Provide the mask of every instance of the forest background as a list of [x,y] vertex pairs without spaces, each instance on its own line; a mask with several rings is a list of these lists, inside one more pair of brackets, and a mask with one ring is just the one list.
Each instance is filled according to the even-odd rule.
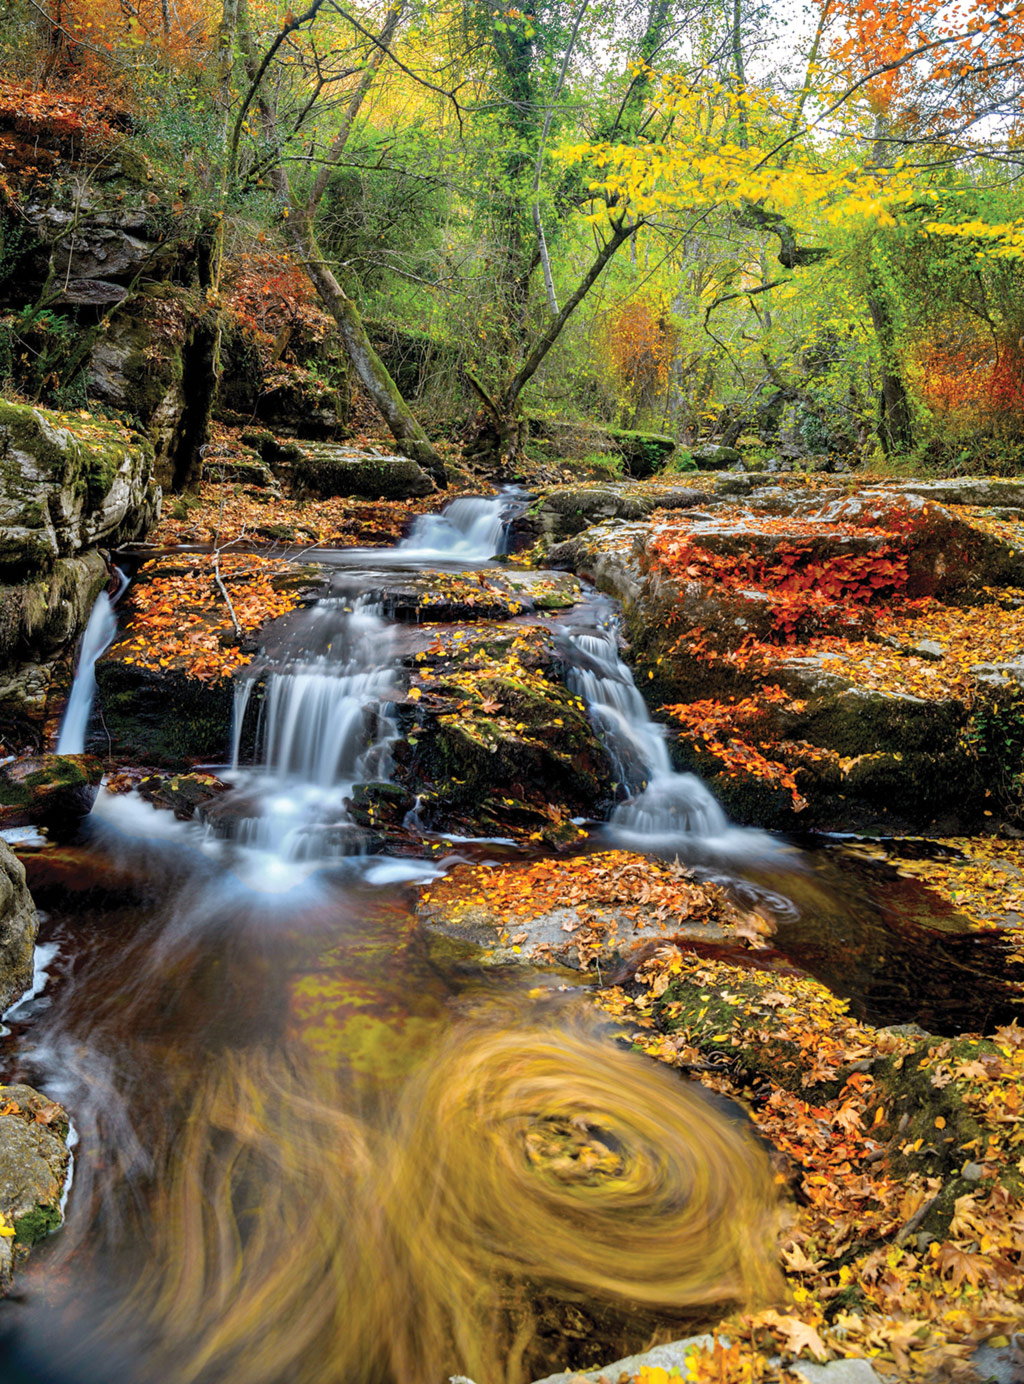
[[[0,381],[9,392],[58,407],[90,407],[89,354],[147,280],[82,303],[61,280],[61,251],[96,204],[145,201],[157,240],[189,255],[189,292],[176,301],[202,345],[198,408],[174,479],[178,489],[196,482],[218,375],[230,359],[267,380],[290,370],[321,389],[359,390],[405,451],[442,478],[444,439],[463,441],[468,459],[515,466],[542,418],[562,419],[561,450],[585,458],[594,445],[589,423],[666,432],[692,448],[708,437],[758,459],[825,457],[824,466],[887,462],[910,469],[1019,471],[1024,427],[1023,6],[929,0],[820,0],[809,6],[685,0],[548,0],[528,11],[479,0],[355,7],[315,0],[300,12],[255,0],[7,0],[2,9],[0,299]],[[22,265],[35,204],[65,208],[49,230],[50,272],[26,301]]]

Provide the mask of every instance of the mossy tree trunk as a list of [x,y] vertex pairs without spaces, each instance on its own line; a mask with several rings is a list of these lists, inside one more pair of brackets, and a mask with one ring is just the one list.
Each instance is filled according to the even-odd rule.
[[321,199],[340,162],[360,108],[390,50],[390,44],[405,14],[404,3],[396,3],[389,11],[378,36],[367,35],[372,47],[340,120],[331,146],[319,161],[319,170],[306,197],[301,196],[288,174],[286,160],[288,136],[278,112],[270,80],[275,57],[286,37],[303,26],[313,27],[324,1],[314,0],[302,15],[291,14],[262,57],[257,53],[247,19],[244,0],[239,0],[239,35],[249,87],[237,113],[230,142],[230,167],[236,168],[244,119],[254,103],[260,108],[264,137],[274,154],[269,178],[281,204],[285,233],[321,301],[338,326],[341,341],[359,379],[391,431],[400,452],[422,466],[440,486],[447,483],[444,461],[430,442],[368,338],[358,307],[345,291],[318,245],[314,223]]

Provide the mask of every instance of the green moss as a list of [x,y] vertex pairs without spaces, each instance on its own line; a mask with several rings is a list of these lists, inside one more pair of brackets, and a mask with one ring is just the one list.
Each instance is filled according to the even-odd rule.
[[56,1206],[38,1205],[14,1222],[15,1234],[15,1242],[21,1245],[30,1246],[38,1243],[60,1226],[61,1214]]

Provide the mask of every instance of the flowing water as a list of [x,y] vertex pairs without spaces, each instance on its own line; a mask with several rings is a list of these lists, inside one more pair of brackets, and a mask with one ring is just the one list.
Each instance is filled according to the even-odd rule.
[[[43,910],[50,983],[10,1014],[2,1074],[38,1085],[70,1109],[80,1139],[65,1226],[21,1273],[19,1297],[2,1309],[4,1380],[100,1384],[440,1384],[458,1372],[484,1384],[521,1384],[562,1367],[585,1368],[709,1323],[726,1305],[767,1300],[779,1289],[771,1250],[776,1208],[770,1164],[739,1113],[626,1049],[560,972],[486,968],[473,950],[417,926],[411,885],[450,863],[377,856],[344,807],[353,783],[388,776],[401,674],[375,571],[482,565],[502,546],[503,521],[522,498],[506,496],[455,502],[390,551],[338,554],[331,594],[282,622],[283,635],[238,678],[232,744],[233,785],[199,823],[181,823],[132,797],[101,795],[82,845],[26,856],[33,890]],[[612,607],[594,595],[559,630],[571,676],[607,746],[622,800],[605,829],[612,841],[679,855],[774,907],[783,926],[833,904],[833,880],[783,842],[731,825],[699,779],[672,771],[665,742],[617,653]],[[836,944],[849,949],[857,912],[836,907]],[[92,675],[84,646],[79,678]],[[794,880],[809,893],[794,906]]]
[[61,725],[56,749],[58,754],[81,754],[84,750],[86,735],[96,690],[95,663],[113,641],[117,626],[116,606],[129,581],[120,570],[114,567],[118,587],[112,597],[107,591],[101,592],[95,603],[82,638],[73,686]]

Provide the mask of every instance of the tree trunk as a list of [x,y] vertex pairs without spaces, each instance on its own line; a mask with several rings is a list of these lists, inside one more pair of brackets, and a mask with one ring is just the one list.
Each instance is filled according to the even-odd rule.
[[338,326],[346,351],[359,378],[393,434],[399,451],[422,466],[441,487],[447,484],[445,465],[401,395],[389,373],[370,342],[356,304],[347,296],[321,254],[312,224],[308,217],[294,211],[286,222],[287,234],[324,307],[328,310]]
[[913,414],[909,397],[901,375],[896,342],[896,333],[891,311],[882,291],[873,286],[866,297],[879,346],[882,377],[879,398],[879,415],[877,428],[880,445],[886,454],[909,452],[914,443]]

